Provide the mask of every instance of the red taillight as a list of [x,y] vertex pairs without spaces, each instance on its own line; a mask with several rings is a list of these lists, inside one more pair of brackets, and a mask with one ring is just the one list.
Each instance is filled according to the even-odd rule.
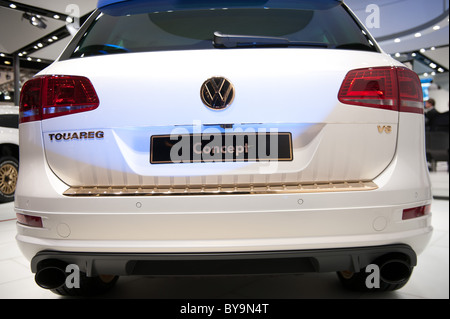
[[423,114],[424,107],[423,100],[423,95],[420,80],[416,73],[408,69],[404,68],[397,68],[398,83],[399,89],[399,99],[400,101],[399,108],[401,112],[407,112],[418,113]]
[[423,113],[423,103],[422,90],[418,76],[412,71],[406,68],[400,67],[379,67],[375,68],[371,68],[352,70],[346,76],[341,86],[338,96],[339,101],[346,104],[371,107],[384,109],[404,112]]
[[59,116],[82,112],[92,110],[97,108],[99,104],[99,99],[91,82],[87,78],[78,76],[40,76],[26,82],[22,88],[20,102],[20,123],[41,120]]
[[24,84],[21,91],[20,104],[20,123],[25,122],[32,121],[41,120],[42,95],[43,79],[42,77],[39,78],[31,79]]
[[423,206],[406,209],[403,210],[402,219],[402,220],[406,220],[421,217],[429,214],[431,209],[431,205],[425,205],[427,206]]
[[17,219],[20,224],[28,226],[33,227],[43,228],[43,225],[42,218],[40,217],[16,213]]
[[374,107],[392,110],[398,110],[397,101],[398,96],[397,91],[397,83],[395,79],[395,69],[391,68],[371,68],[369,69],[363,69],[353,70],[348,73],[341,87],[339,94],[339,100],[343,103],[355,105]]

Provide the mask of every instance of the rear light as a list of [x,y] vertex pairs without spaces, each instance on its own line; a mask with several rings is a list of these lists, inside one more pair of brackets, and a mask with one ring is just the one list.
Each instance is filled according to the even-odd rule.
[[93,110],[97,108],[99,104],[99,99],[91,82],[87,78],[78,76],[40,76],[27,81],[22,88],[20,100],[20,123],[35,121],[71,114]]
[[378,67],[374,68],[369,68],[352,70],[346,76],[341,86],[338,96],[340,102],[347,104],[377,108],[402,112],[423,113],[423,100],[421,84],[417,74],[407,68],[399,67]]
[[425,205],[427,206],[423,206],[406,209],[403,210],[402,219],[402,220],[406,220],[421,217],[429,214],[431,210],[431,205]]
[[399,96],[400,102],[399,107],[401,112],[409,112],[423,114],[424,107],[423,100],[423,93],[421,85],[420,80],[416,73],[408,69],[404,68],[397,68],[398,83],[399,89]]
[[339,94],[339,100],[343,103],[355,105],[374,107],[393,110],[398,110],[398,104],[397,83],[395,80],[395,68],[372,68],[370,69],[365,69],[353,70],[348,73],[341,87]]
[[27,226],[34,227],[43,228],[43,224],[42,219],[41,217],[28,215],[24,214],[16,213],[18,223]]

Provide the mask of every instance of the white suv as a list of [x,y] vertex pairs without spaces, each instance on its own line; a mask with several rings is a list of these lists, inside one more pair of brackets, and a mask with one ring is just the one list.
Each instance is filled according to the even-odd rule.
[[10,202],[14,200],[14,198],[17,182],[19,166],[19,134],[18,130],[19,122],[19,111],[18,106],[0,105],[0,203]]
[[[337,272],[341,281],[350,288],[366,289],[367,265],[378,265],[381,277],[379,290],[391,290],[403,287],[432,234],[430,207],[432,198],[424,148],[424,124],[422,91],[417,75],[381,51],[374,40],[341,0],[289,0],[135,1],[103,0],[57,61],[23,86],[20,107],[20,171],[15,204],[18,220],[18,244],[30,263],[39,285],[62,294],[88,294],[108,289],[123,275],[190,275]],[[69,288],[65,284],[66,266],[78,265],[83,280],[80,288]]]

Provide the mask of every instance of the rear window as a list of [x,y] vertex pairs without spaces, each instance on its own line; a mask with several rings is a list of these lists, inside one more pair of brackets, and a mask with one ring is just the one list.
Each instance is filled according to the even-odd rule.
[[[327,5],[323,5],[288,8],[284,6],[272,7],[237,7],[198,9],[193,8],[161,11],[155,11],[155,6],[143,5],[141,1],[134,5],[131,3],[111,5],[97,11],[83,27],[64,53],[62,59],[75,58],[109,54],[170,50],[182,50],[211,49],[215,48],[213,41],[215,31],[223,34],[282,38],[297,43],[315,43],[324,48],[377,51],[376,47],[367,34],[341,3],[335,1]],[[282,4],[283,0],[276,3]]]

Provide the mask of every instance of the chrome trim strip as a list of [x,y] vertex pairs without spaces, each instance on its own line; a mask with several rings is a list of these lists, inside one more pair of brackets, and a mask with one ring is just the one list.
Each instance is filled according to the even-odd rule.
[[372,181],[347,181],[343,182],[329,182],[315,183],[293,184],[278,184],[264,185],[258,184],[236,185],[189,185],[183,186],[179,185],[173,186],[93,186],[71,187],[62,195],[75,197],[80,196],[95,196],[99,197],[106,196],[169,196],[192,195],[217,195],[258,194],[300,193],[336,192],[359,191],[365,191],[374,190],[379,187]]

